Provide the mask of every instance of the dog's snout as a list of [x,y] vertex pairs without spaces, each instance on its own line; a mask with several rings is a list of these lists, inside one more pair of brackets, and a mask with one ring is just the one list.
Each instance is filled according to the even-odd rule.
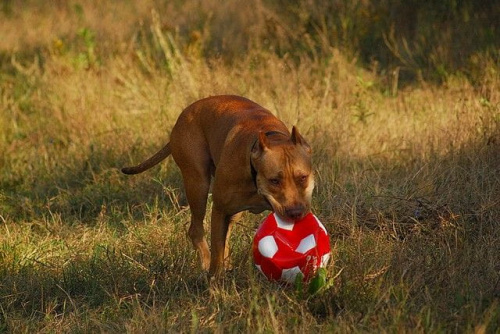
[[305,214],[305,208],[303,205],[299,205],[297,206],[289,207],[285,209],[285,213],[288,218],[292,220],[298,220],[302,218]]

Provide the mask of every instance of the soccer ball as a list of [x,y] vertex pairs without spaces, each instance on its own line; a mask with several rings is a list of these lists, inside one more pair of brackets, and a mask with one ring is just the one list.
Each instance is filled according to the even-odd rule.
[[326,266],[330,257],[330,244],[328,235],[326,230],[319,220],[311,212],[299,221],[289,222],[282,219],[274,213],[270,213],[262,223],[255,234],[253,242],[253,253],[255,265],[268,279],[294,284],[296,277],[299,273],[303,275],[303,280],[307,281],[314,276],[318,268]]

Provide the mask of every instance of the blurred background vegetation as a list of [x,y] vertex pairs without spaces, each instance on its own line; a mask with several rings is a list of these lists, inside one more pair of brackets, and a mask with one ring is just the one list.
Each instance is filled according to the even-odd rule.
[[[207,58],[220,58],[228,62],[235,61],[243,54],[269,51],[281,57],[288,57],[297,62],[302,58],[324,59],[330,57],[334,48],[357,59],[359,63],[389,77],[397,75],[402,83],[424,80],[443,82],[449,74],[463,74],[476,84],[481,80],[481,68],[485,59],[498,64],[500,40],[500,7],[496,0],[445,0],[441,1],[423,0],[304,0],[291,2],[280,0],[216,1],[157,1],[147,0],[143,2],[124,1],[75,1],[3,0],[1,5],[2,27],[1,34],[7,34],[0,43],[0,52],[4,58],[7,50],[33,51],[45,48],[54,43],[54,32],[60,39],[59,49],[78,37],[87,45],[93,39],[107,41],[96,52],[101,55],[115,49],[109,42],[137,42],[147,37],[141,28],[151,19],[150,10],[154,7],[164,19],[163,27],[176,33],[176,40]],[[15,20],[32,20],[33,32],[13,31]],[[43,16],[45,12],[54,12],[58,15]],[[75,23],[80,29],[74,29]]]

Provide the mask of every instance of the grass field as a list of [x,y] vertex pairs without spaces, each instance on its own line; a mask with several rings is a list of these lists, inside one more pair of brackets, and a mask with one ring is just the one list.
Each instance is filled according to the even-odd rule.
[[[10,1],[0,4],[0,332],[28,333],[95,332],[137,333],[152,332],[391,332],[457,332],[494,333],[500,329],[500,73],[498,44],[483,52],[469,53],[462,71],[435,65],[439,52],[428,54],[432,61],[408,64],[411,53],[399,54],[389,31],[385,40],[395,53],[394,62],[371,61],[346,41],[358,40],[349,20],[336,31],[339,45],[328,38],[329,30],[320,24],[303,34],[310,1],[279,10],[280,1],[176,1],[164,3],[157,1],[56,1],[49,6],[38,0]],[[189,209],[184,198],[179,171],[171,159],[143,174],[132,177],[120,174],[119,168],[143,160],[167,142],[170,129],[182,109],[199,98],[219,94],[243,95],[270,109],[290,127],[296,124],[313,148],[316,182],[312,208],[330,233],[334,259],[327,268],[331,284],[314,296],[268,282],[253,267],[250,249],[253,233],[264,215],[245,214],[231,236],[233,268],[216,284],[209,285],[198,267],[197,256],[186,237]],[[362,1],[352,11],[365,21]],[[295,26],[287,17],[302,18]]]

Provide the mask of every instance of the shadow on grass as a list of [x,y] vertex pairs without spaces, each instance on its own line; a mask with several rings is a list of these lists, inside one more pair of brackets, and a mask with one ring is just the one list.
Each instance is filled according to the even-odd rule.
[[110,224],[118,224],[124,219],[144,219],[147,211],[151,211],[152,207],[164,208],[168,210],[176,208],[183,204],[183,192],[180,174],[173,161],[163,162],[161,166],[139,175],[133,176],[128,176],[121,173],[119,169],[128,164],[125,160],[125,156],[119,156],[109,148],[103,147],[99,149],[93,147],[85,158],[67,163],[63,162],[51,169],[44,167],[34,168],[29,176],[12,177],[2,183],[3,196],[0,208],[4,217],[16,222],[42,221],[54,215],[60,216],[61,220],[69,224],[81,223],[92,224],[102,215],[106,215]]
[[186,254],[172,245],[167,245],[172,251],[166,252],[157,245],[148,244],[133,254],[104,245],[96,246],[90,257],[79,257],[76,253],[71,261],[65,262],[61,268],[39,263],[21,265],[11,271],[6,269],[1,273],[0,295],[2,303],[1,313],[12,314],[15,309],[28,318],[44,318],[61,314],[78,313],[90,309],[105,309],[109,307],[121,312],[129,303],[131,299],[137,299],[145,306],[152,306],[156,304],[181,303],[180,300],[203,294],[207,292],[207,281],[202,279],[197,272],[186,266]]
[[320,152],[315,156],[318,178],[315,191],[315,204],[320,215],[327,217],[333,216],[340,217],[347,226],[339,226],[341,231],[332,231],[333,234],[344,233],[348,234],[353,226],[389,233],[393,238],[404,241],[408,237],[419,234],[432,235],[434,231],[453,226],[479,230],[486,225],[496,225],[495,217],[500,207],[500,134],[495,134],[485,139],[464,145],[443,156],[431,153],[424,157],[408,152],[402,152],[396,163],[382,153],[361,159],[337,155],[331,151]]
[[[367,158],[360,161],[347,157],[317,157],[333,161],[330,165],[319,166],[321,174],[335,175],[333,184],[319,182],[316,197],[319,214],[333,238],[337,251],[336,267],[344,269],[329,299],[319,304],[320,311],[330,313],[340,309],[341,314],[354,312],[360,326],[369,326],[374,317],[388,317],[397,313],[408,323],[419,324],[423,330],[437,330],[445,328],[465,328],[484,319],[484,328],[492,329],[500,327],[500,315],[491,311],[500,297],[500,232],[498,219],[500,212],[500,137],[496,133],[488,138],[469,143],[443,156],[431,155],[424,159],[411,155],[393,165],[382,157]],[[386,318],[387,327],[392,323]]]

